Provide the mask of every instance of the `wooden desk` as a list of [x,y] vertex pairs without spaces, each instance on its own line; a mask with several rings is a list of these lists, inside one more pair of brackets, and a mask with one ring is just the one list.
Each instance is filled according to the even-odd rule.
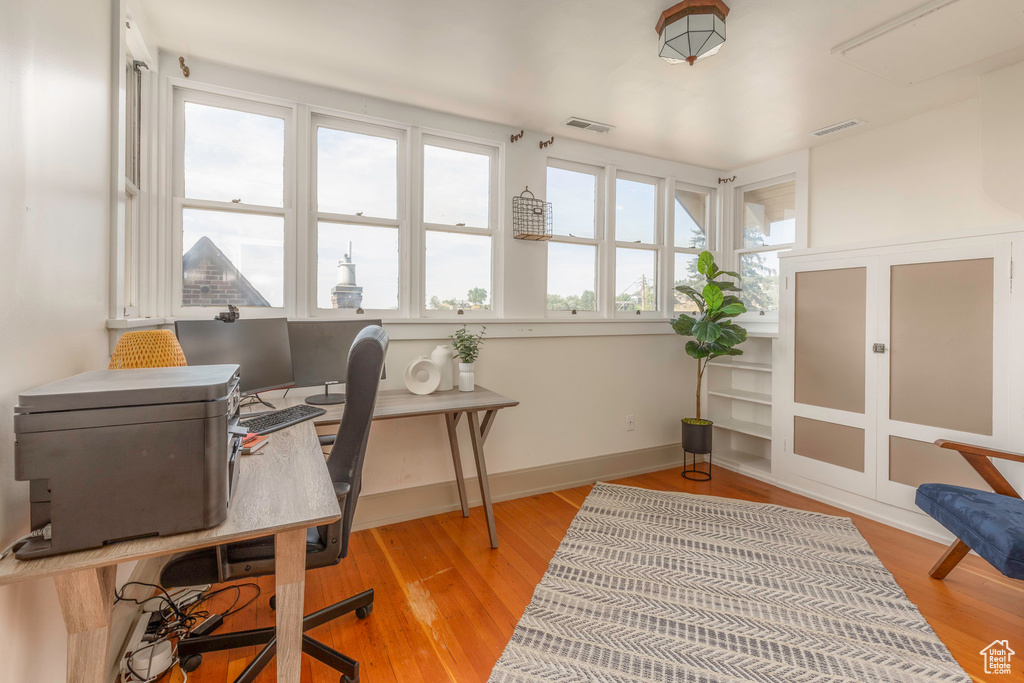
[[[106,683],[108,646],[116,564],[275,534],[276,585],[277,681],[295,683],[300,680],[306,529],[340,520],[341,512],[312,423],[303,423],[273,434],[268,445],[252,456],[242,456],[240,477],[226,521],[213,529],[164,537],[156,537],[120,542],[98,549],[20,562],[12,554],[0,562],[0,584],[53,576],[68,634],[67,681],[78,683]],[[154,481],[154,495],[159,495],[159,483]]]
[[[494,519],[484,454],[484,444],[499,409],[517,406],[519,402],[477,385],[473,392],[461,392],[456,389],[419,396],[405,390],[382,391],[378,393],[373,419],[378,420],[431,415],[444,415],[451,453],[453,460],[463,516],[468,518],[469,510],[463,471],[456,430],[461,417],[466,414],[491,546],[497,549],[498,541]],[[327,414],[314,420],[320,424],[339,421],[345,406],[341,405],[320,406],[327,410]],[[282,399],[272,399],[278,409],[305,402],[303,397],[290,397]]]

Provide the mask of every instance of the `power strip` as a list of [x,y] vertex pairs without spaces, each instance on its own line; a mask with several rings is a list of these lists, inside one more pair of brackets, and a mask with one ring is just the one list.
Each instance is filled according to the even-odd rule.
[[[183,588],[169,593],[170,597],[178,607],[179,609],[183,609],[195,603],[203,593],[210,588],[209,584]],[[158,594],[142,603],[142,612],[157,612],[168,607],[167,600],[162,594]]]

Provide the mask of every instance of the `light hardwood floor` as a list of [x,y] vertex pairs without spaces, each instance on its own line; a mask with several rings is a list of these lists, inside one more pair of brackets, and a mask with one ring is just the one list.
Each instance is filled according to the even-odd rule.
[[[484,682],[502,651],[567,528],[591,487],[586,486],[495,504],[495,513],[501,547],[491,551],[481,508],[473,508],[469,519],[456,512],[353,533],[349,557],[337,566],[306,573],[306,613],[371,587],[376,591],[374,614],[360,622],[351,614],[310,634],[360,661],[363,683],[411,683]],[[978,681],[1024,680],[1024,676],[985,676],[980,650],[994,640],[1007,638],[1020,654],[1013,671],[1024,672],[1024,582],[1007,579],[975,555],[965,559],[944,582],[930,579],[926,573],[943,551],[941,545],[717,467],[712,482],[687,482],[676,469],[622,479],[616,483],[652,489],[682,491],[764,502],[852,517],[864,537],[967,672]],[[220,683],[232,681],[256,652],[251,648],[206,655],[202,666],[188,677],[188,683]],[[252,607],[228,618],[220,632],[273,625],[273,615],[266,601],[273,589],[273,576],[259,580],[264,593]],[[307,657],[302,658],[302,682],[337,683],[338,675]],[[258,681],[275,681],[273,664]],[[182,681],[177,667],[164,681]]]

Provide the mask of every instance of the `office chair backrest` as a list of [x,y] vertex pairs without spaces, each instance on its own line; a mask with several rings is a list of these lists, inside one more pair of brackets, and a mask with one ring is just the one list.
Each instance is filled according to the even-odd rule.
[[327,464],[333,483],[347,483],[351,488],[344,505],[342,523],[340,557],[347,557],[349,538],[361,485],[361,473],[384,361],[386,357],[389,340],[387,333],[379,326],[369,326],[362,329],[355,338],[348,355],[346,387],[346,401],[342,419],[335,442],[328,458]]

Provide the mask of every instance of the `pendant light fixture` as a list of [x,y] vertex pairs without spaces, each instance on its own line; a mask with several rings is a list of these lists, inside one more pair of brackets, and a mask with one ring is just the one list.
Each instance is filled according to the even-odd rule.
[[672,64],[687,62],[692,65],[698,60],[716,54],[726,40],[726,18],[730,10],[722,0],[685,0],[662,12],[656,27],[659,37],[659,57]]

